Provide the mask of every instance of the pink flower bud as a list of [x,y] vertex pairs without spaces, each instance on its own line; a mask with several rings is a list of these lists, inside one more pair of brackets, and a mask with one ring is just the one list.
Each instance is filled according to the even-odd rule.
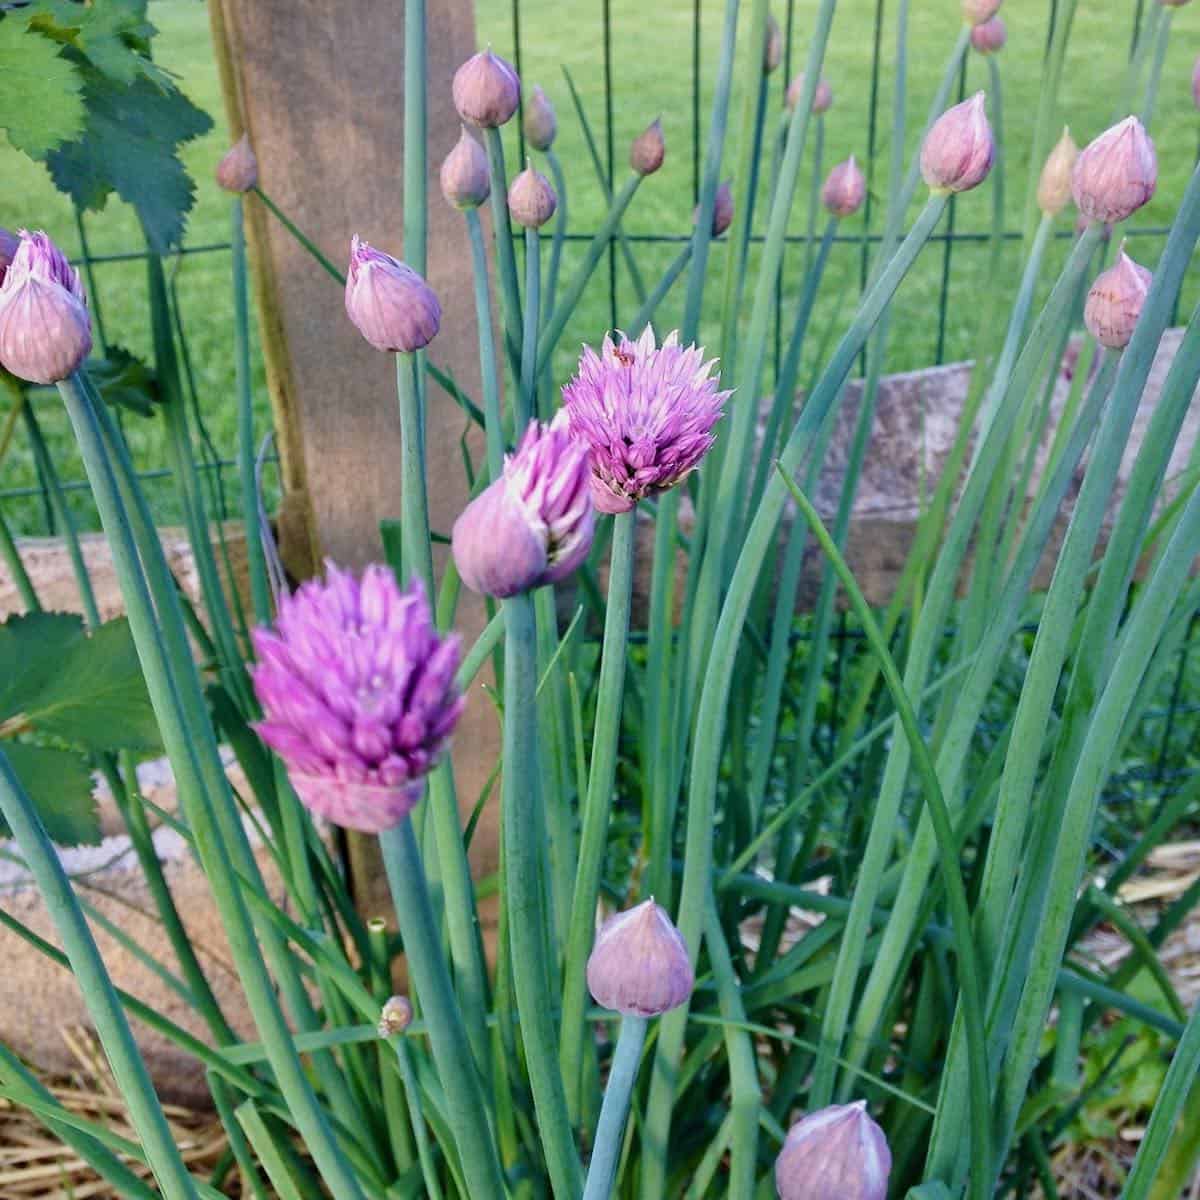
[[508,196],[508,208],[514,222],[524,227],[536,229],[546,223],[554,213],[557,203],[555,194],[548,180],[529,165],[516,176],[510,185]]
[[1063,133],[1047,158],[1040,176],[1037,194],[1037,206],[1045,215],[1057,215],[1071,199],[1071,179],[1074,166],[1079,154],[1079,149],[1071,137],[1068,127],[1064,127]]
[[1133,261],[1126,253],[1123,242],[1116,263],[1097,277],[1087,295],[1084,311],[1084,324],[1095,339],[1107,348],[1119,350],[1128,345],[1144,305],[1152,280],[1151,272]]
[[1157,161],[1153,142],[1136,116],[1129,116],[1089,143],[1079,155],[1072,174],[1072,192],[1080,213],[1091,221],[1113,224],[1123,221],[1149,201],[1155,191],[1157,179]]
[[35,383],[52,384],[69,377],[85,360],[93,345],[85,293],[78,272],[71,267],[66,257],[43,232],[31,233],[21,230],[17,246],[0,285],[0,365],[19,378]]
[[848,1105],[833,1105],[808,1114],[790,1128],[775,1166],[776,1189],[780,1200],[886,1200],[888,1179],[892,1163],[885,1134],[867,1112],[865,1101],[859,1101]]
[[974,26],[982,24],[992,19],[1001,7],[1002,0],[962,0],[962,13],[967,24]]
[[661,167],[665,156],[665,145],[660,118],[656,118],[631,144],[630,163],[632,168],[638,175],[645,176],[652,174]]
[[[830,86],[824,79],[820,79],[817,84],[812,103],[812,114],[822,114],[831,108],[833,101],[833,94]],[[794,110],[799,103],[803,95],[805,87],[805,73],[801,72],[793,78],[788,87],[786,94],[786,105],[789,110]]]
[[587,964],[587,983],[592,995],[601,1006],[626,1015],[645,1017],[658,1016],[686,1002],[694,987],[694,975],[685,941],[665,911],[652,898],[639,905],[609,918],[600,929]]
[[382,1008],[378,1025],[378,1033],[381,1038],[386,1038],[403,1033],[411,1023],[414,1015],[411,1002],[404,995],[394,995],[385,1002]]
[[452,531],[452,553],[463,583],[478,593],[503,598],[559,581],[574,571],[588,555],[594,535],[594,507],[591,497],[587,447],[569,436],[567,415],[562,409],[550,425],[531,422],[516,452],[506,458],[502,475],[469,504],[456,521]]
[[468,123],[485,128],[496,128],[506,123],[517,110],[520,96],[520,84],[514,68],[507,61],[492,53],[490,47],[485,51],[475,54],[459,67],[454,76],[452,86],[453,101],[461,118]]
[[476,139],[469,133],[464,124],[461,128],[460,139],[444,160],[440,169],[440,183],[443,195],[449,204],[461,210],[476,208],[486,200],[490,192],[490,173],[487,155]]
[[553,106],[540,86],[535,85],[525,103],[523,118],[523,129],[526,141],[536,150],[544,152],[550,148],[555,138],[557,130],[556,114]]
[[842,218],[853,215],[861,206],[865,198],[866,185],[864,176],[852,155],[849,159],[833,167],[826,180],[822,190],[822,202],[831,215]]
[[988,176],[994,157],[994,139],[986,116],[985,94],[981,91],[942,114],[928,131],[921,149],[920,163],[922,175],[928,186],[936,192],[963,192],[978,186]]
[[220,187],[227,191],[238,193],[248,192],[256,186],[258,179],[258,171],[257,160],[247,135],[243,136],[230,148],[220,161],[215,172],[216,181]]
[[13,259],[20,244],[20,238],[15,234],[4,228],[0,227],[0,284],[2,284],[7,270]]
[[[726,180],[719,185],[714,196],[714,204],[712,222],[712,237],[719,237],[729,228],[732,223],[734,215],[734,205],[730,180]],[[698,218],[699,206],[693,210],[693,225]]]
[[350,260],[345,292],[345,305],[348,316],[371,345],[383,351],[412,352],[426,346],[438,332],[442,309],[436,296],[422,277],[405,264],[371,246],[356,235],[352,239]]
[[1007,35],[1006,25],[1002,18],[996,16],[971,28],[970,38],[971,44],[976,51],[982,54],[996,53],[1006,45]]
[[763,70],[766,75],[772,74],[781,64],[783,57],[783,38],[782,31],[774,14],[768,12],[764,47]]

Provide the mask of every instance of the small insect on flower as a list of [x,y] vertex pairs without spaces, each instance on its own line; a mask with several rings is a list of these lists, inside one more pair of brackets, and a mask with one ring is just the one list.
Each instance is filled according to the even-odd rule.
[[93,345],[85,291],[78,273],[46,233],[21,231],[15,249],[7,240],[0,248],[5,258],[12,251],[0,284],[0,365],[19,378],[38,384],[54,384],[69,377],[85,360]]
[[1138,118],[1132,115],[1107,130],[1087,145],[1079,155],[1072,172],[1072,190],[1078,211],[1090,221],[1112,225],[1123,221],[1148,202],[1155,192],[1157,181],[1157,159],[1153,142]]
[[600,929],[587,964],[587,980],[589,989],[599,1005],[625,1015],[647,1017],[658,1016],[682,1004],[690,997],[694,984],[694,974],[684,939],[665,911],[651,898],[633,908],[610,917]]
[[221,159],[215,171],[216,182],[224,190],[235,193],[245,193],[254,188],[258,181],[258,166],[256,157],[247,134],[243,135]]
[[347,828],[375,834],[398,824],[419,800],[424,778],[442,755],[464,706],[454,682],[461,652],[457,636],[438,637],[423,586],[415,581],[406,592],[399,587],[390,568],[374,563],[358,579],[327,562],[325,581],[311,580],[281,602],[275,627],[254,629],[252,639],[258,661],[250,676],[264,716],[254,729],[281,758],[301,802],[317,814]]
[[435,337],[440,327],[441,307],[436,295],[420,275],[402,262],[376,249],[355,235],[352,239],[350,260],[345,291],[345,305],[348,316],[371,345],[382,351],[411,352],[423,348]]
[[775,1167],[776,1189],[780,1200],[885,1200],[892,1161],[886,1138],[882,1130],[866,1111],[866,1102],[859,1101],[848,1105],[832,1105],[808,1114],[790,1128]]
[[551,424],[530,423],[516,452],[506,458],[502,475],[469,504],[455,522],[452,532],[452,551],[462,582],[477,593],[504,598],[565,579],[583,562],[591,548],[594,532],[594,508],[589,489],[589,467],[586,447],[569,436],[565,411],[560,410]]
[[1088,330],[1096,340],[1109,349],[1121,350],[1128,345],[1144,306],[1153,277],[1151,272],[1138,264],[1128,256],[1122,243],[1116,264],[1096,277],[1087,295],[1084,311],[1084,321]]
[[564,386],[563,394],[571,435],[583,443],[590,452],[592,497],[599,512],[624,513],[641,500],[672,488],[693,471],[714,443],[713,430],[729,392],[720,392],[715,359],[705,362],[702,348],[679,346],[678,333],[671,333],[658,348],[652,328],[648,327],[634,343],[621,334],[616,341],[606,335],[599,354],[585,346],[576,376]]

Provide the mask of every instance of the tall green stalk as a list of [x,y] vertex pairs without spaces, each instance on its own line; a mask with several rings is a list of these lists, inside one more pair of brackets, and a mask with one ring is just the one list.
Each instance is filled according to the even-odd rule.
[[606,1086],[582,1200],[610,1200],[615,1179],[633,1087],[635,1083],[648,1023],[646,1018],[630,1015],[622,1018]]
[[484,131],[491,176],[490,200],[500,288],[505,346],[514,381],[521,379],[520,347],[522,337],[521,306],[512,230],[507,201],[508,186],[502,137],[498,128],[489,128]]
[[577,1126],[581,1118],[584,1056],[588,1040],[583,1029],[586,1000],[585,967],[592,947],[596,913],[615,783],[624,685],[636,538],[636,508],[614,517],[608,594],[587,791],[583,809],[578,862],[568,932],[563,984],[561,1044],[559,1054],[572,1123]]

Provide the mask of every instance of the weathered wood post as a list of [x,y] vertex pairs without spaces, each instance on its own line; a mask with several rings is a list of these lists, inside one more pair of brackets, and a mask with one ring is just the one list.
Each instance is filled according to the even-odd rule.
[[[331,5],[310,0],[210,0],[211,19],[232,134],[248,132],[259,161],[261,187],[336,265],[345,264],[354,232],[399,257],[402,249],[403,22],[401,5],[357,0]],[[280,523],[289,565],[311,571],[322,554],[354,567],[380,556],[379,520],[399,515],[401,490],[399,421],[392,358],[369,347],[346,318],[341,290],[256,200],[248,204],[248,232],[286,495]],[[477,395],[479,374],[469,248],[464,221],[441,199],[437,166],[458,137],[459,122],[450,97],[453,72],[476,48],[472,0],[433,0],[428,11],[429,234],[428,276],[444,307],[441,333],[430,348],[431,358]],[[467,495],[459,445],[465,422],[458,407],[430,382],[427,443],[431,525],[447,534]],[[498,737],[494,714],[481,694],[468,708],[454,746],[461,804],[470,809],[497,759]],[[477,870],[496,866],[495,822],[484,818],[473,844]],[[468,642],[483,627],[483,606],[464,591],[457,625]],[[356,876],[381,880],[364,845],[354,851]],[[384,888],[361,894],[369,907]]]

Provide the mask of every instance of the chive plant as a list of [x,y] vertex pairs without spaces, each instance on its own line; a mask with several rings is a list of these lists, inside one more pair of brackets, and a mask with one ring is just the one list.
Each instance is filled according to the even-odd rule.
[[[218,1194],[178,1156],[129,1020],[151,1025],[204,1069],[232,1154],[252,1195],[519,1198],[991,1197],[1044,1165],[1054,1126],[1024,1116],[1052,1110],[1088,1031],[1109,1010],[1143,1023],[1174,1056],[1123,1194],[1137,1200],[1188,1174],[1196,1151],[1178,1123],[1194,1112],[1200,1033],[1152,956],[1169,928],[1145,932],[1122,911],[1116,892],[1192,804],[1195,788],[1170,801],[1111,874],[1085,888],[1103,790],[1200,607],[1200,586],[1181,583],[1200,549],[1200,467],[1192,461],[1167,498],[1167,471],[1200,375],[1200,308],[1190,317],[1096,567],[1095,554],[1147,381],[1200,236],[1200,170],[1189,181],[1153,270],[1121,250],[1105,271],[1105,241],[1155,193],[1158,161],[1150,132],[1174,10],[1146,5],[1113,125],[1077,150],[1059,90],[1075,4],[1053,5],[1015,291],[982,298],[971,385],[945,469],[926,500],[891,603],[873,612],[847,560],[855,497],[868,456],[898,292],[955,205],[991,187],[990,262],[1002,246],[1004,141],[999,111],[1005,34],[997,0],[967,0],[914,156],[906,159],[908,4],[900,4],[885,222],[853,313],[833,346],[818,344],[812,320],[840,234],[855,227],[875,164],[822,163],[832,95],[823,71],[836,0],[815,7],[805,62],[776,113],[768,80],[784,56],[767,0],[727,2],[691,236],[659,279],[647,278],[621,223],[670,151],[657,119],[632,143],[629,173],[570,274],[563,274],[568,172],[553,150],[558,118],[541,87],[525,92],[524,130],[534,159],[509,181],[503,129],[520,107],[522,80],[490,49],[462,64],[451,91],[464,131],[439,170],[443,197],[465,217],[483,389],[478,405],[437,365],[442,307],[426,280],[426,18],[423,0],[405,2],[404,262],[355,238],[344,275],[261,190],[251,143],[242,137],[217,172],[231,198],[240,506],[249,544],[249,618],[226,596],[195,467],[162,262],[149,258],[152,325],[175,481],[200,570],[199,612],[176,589],[123,437],[86,374],[92,327],[79,278],[45,233],[1,238],[0,365],[61,519],[91,628],[100,622],[76,532],[26,388],[57,383],[86,468],[181,801],[177,815],[155,809],[135,787],[129,754],[96,760],[116,798],[176,961],[151,966],[194,1001],[207,1033],[197,1038],[113,984],[36,807],[0,747],[0,811],[57,927],[62,951],[5,911],[3,926],[76,975],[138,1138],[133,1144],[70,1112],[0,1047],[0,1096],[31,1111],[124,1196],[150,1195],[134,1163],[170,1198]],[[395,358],[404,493],[395,553],[356,577],[334,566],[289,594],[263,510],[250,380],[244,205],[263,203],[344,289],[344,310],[370,344]],[[499,873],[472,879],[450,745],[466,692],[490,663],[503,735]],[[256,1030],[241,1041],[191,945],[149,837],[159,819],[179,833],[206,872]],[[435,573],[424,441],[429,406],[454,401],[485,434],[442,580]],[[554,354],[601,257],[619,245],[635,298],[623,331],[596,330],[571,379],[553,377]],[[379,837],[395,922],[362,919],[328,833],[329,823]],[[848,378],[861,360],[866,374],[835,512],[816,508]],[[848,696],[832,721],[822,697],[840,597],[864,636],[838,682]],[[1078,957],[1079,940],[1102,919],[1129,941],[1134,964],[1099,973]],[[821,581],[804,664],[793,652],[802,569],[815,552]],[[461,586],[486,596],[491,620],[472,646],[452,631]],[[269,898],[243,817],[256,821],[283,880],[285,904]],[[947,106],[971,53],[985,54],[989,91]],[[1083,223],[1054,277],[1046,253],[1073,200]],[[31,613],[39,597],[1,520],[0,549]],[[1063,405],[1053,405],[1064,349],[1078,336],[1088,342]],[[1034,575],[1075,492],[1049,586],[1035,601]],[[1166,1015],[1129,990],[1139,962],[1168,999]],[[1018,697],[986,739],[981,724],[1016,671]],[[237,754],[250,790],[236,796],[224,775],[219,741]],[[499,890],[499,938],[480,936],[480,902]],[[808,246],[793,281],[783,250],[801,218]],[[645,630],[633,618],[639,566],[650,581]],[[695,344],[704,313],[719,331],[718,359]],[[786,331],[773,374],[767,349],[774,324]],[[682,305],[680,330],[662,336],[669,303]],[[1013,649],[1025,621],[1035,629],[1027,654]],[[711,287],[716,240],[730,250]],[[491,198],[491,245],[478,209]],[[729,120],[740,71],[742,117]]]

